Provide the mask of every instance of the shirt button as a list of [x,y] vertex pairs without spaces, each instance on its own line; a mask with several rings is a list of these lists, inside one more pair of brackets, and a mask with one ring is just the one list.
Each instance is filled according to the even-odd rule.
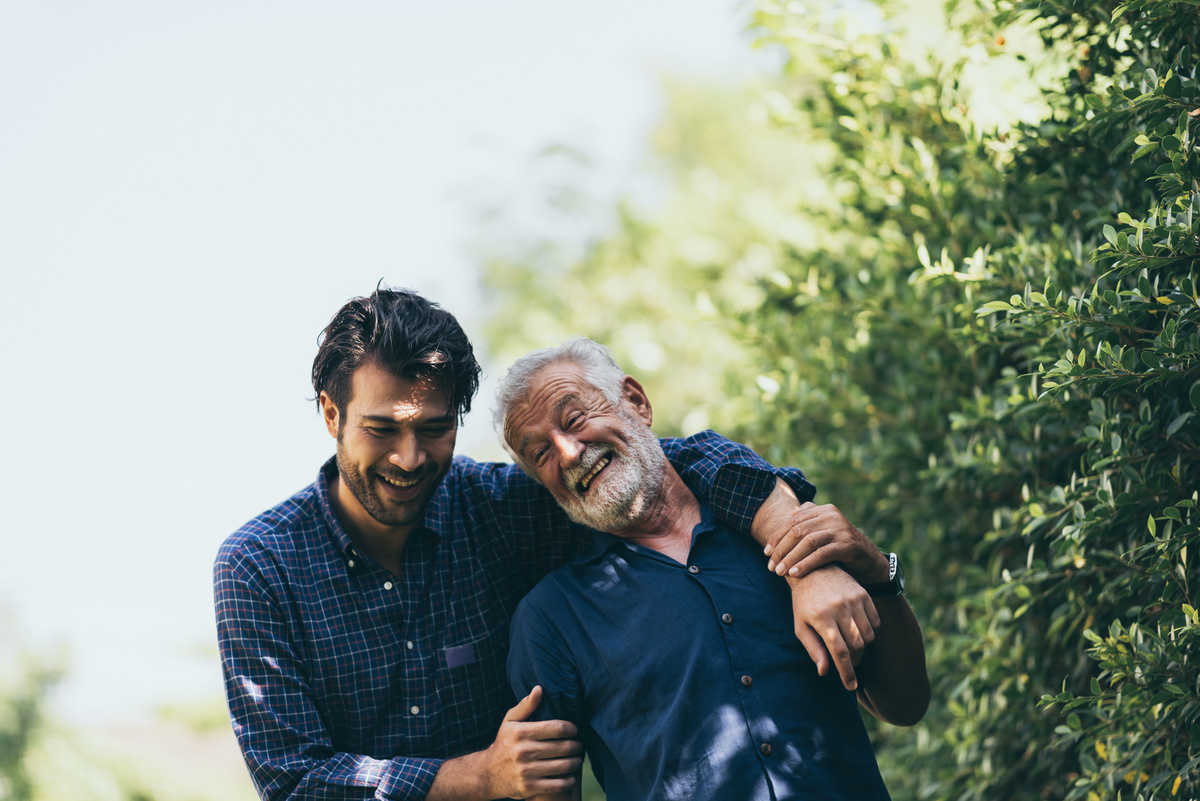
[[687,569],[689,573],[694,575],[699,573],[700,571],[699,567],[695,565],[690,565]]
[[409,650],[413,650],[415,644],[411,641],[407,641],[406,644],[406,648]]
[[752,686],[753,680],[751,676],[747,675],[743,675],[740,680],[740,681],[743,686],[748,688]]
[[385,590],[391,590],[393,587],[393,583],[389,581],[386,581],[383,586]]
[[733,620],[733,615],[726,613],[721,616],[721,621],[726,624],[732,624]]
[[763,755],[768,756],[772,753],[772,747],[770,743],[764,743],[760,745],[760,750]]
[[[419,707],[415,705],[411,707],[410,711],[413,715],[417,715],[420,711]],[[765,747],[769,748],[769,746]]]

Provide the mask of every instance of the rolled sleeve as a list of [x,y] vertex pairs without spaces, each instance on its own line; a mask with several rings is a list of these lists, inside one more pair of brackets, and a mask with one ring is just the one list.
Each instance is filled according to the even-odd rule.
[[812,500],[816,490],[799,469],[774,467],[747,446],[731,441],[708,429],[685,439],[663,439],[664,450],[688,486],[698,495],[707,499],[716,517],[735,530],[748,533],[757,510],[773,491],[777,479],[782,479],[793,489],[801,503]]

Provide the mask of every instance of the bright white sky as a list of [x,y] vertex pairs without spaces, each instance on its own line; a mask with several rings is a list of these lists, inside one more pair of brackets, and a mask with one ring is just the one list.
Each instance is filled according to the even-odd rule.
[[[0,617],[16,618],[26,646],[66,647],[69,676],[56,695],[56,710],[75,723],[138,719],[159,703],[221,696],[211,611],[211,561],[221,540],[254,515],[310,482],[333,447],[307,397],[317,334],[344,300],[370,291],[378,281],[418,288],[458,315],[471,335],[478,337],[481,307],[466,246],[476,233],[471,198],[530,194],[523,176],[538,149],[558,141],[577,145],[617,173],[631,166],[659,109],[657,76],[662,72],[729,78],[756,64],[740,30],[748,13],[733,0],[614,0],[585,4],[546,0],[363,0],[359,2],[114,0],[11,2],[0,3],[0,350],[4,381],[0,474]],[[498,453],[485,418],[491,390],[486,386],[458,449],[491,458]]]

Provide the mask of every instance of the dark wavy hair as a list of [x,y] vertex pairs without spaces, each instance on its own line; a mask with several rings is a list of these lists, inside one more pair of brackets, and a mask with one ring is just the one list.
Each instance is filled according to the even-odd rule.
[[431,380],[445,392],[460,424],[468,412],[479,385],[481,369],[474,355],[472,345],[454,316],[436,304],[409,290],[379,288],[369,296],[352,299],[337,312],[319,338],[319,349],[312,367],[312,381],[317,400],[325,391],[340,411],[352,398],[352,375],[359,366],[372,361],[391,373],[407,380]]

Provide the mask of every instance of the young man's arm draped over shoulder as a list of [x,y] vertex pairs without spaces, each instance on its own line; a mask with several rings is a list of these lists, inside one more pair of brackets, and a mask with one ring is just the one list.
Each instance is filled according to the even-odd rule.
[[[314,688],[308,684],[304,636],[292,614],[285,576],[267,576],[274,558],[267,552],[249,560],[242,551],[223,547],[215,567],[215,592],[219,641],[226,678],[226,692],[234,727],[253,780],[264,798],[419,799],[426,798],[445,760],[396,756],[385,760],[336,750],[330,722],[323,719]],[[749,449],[709,431],[684,440],[663,440],[664,449],[679,472],[699,496],[708,499],[716,514],[743,532],[748,530],[762,501],[772,492],[778,474],[801,491],[807,485],[799,471],[773,468]],[[559,540],[559,564],[570,552],[561,543],[579,535],[579,528],[570,525],[552,497],[511,465],[464,489],[463,504],[479,512],[478,504],[489,504],[507,522],[508,536],[492,530],[489,535],[509,541],[510,557],[497,566],[500,582],[512,580],[530,587],[539,575],[518,575],[521,570],[543,574],[556,565],[546,563],[546,537]],[[456,766],[465,768],[478,752]],[[490,797],[471,792],[461,797]]]

